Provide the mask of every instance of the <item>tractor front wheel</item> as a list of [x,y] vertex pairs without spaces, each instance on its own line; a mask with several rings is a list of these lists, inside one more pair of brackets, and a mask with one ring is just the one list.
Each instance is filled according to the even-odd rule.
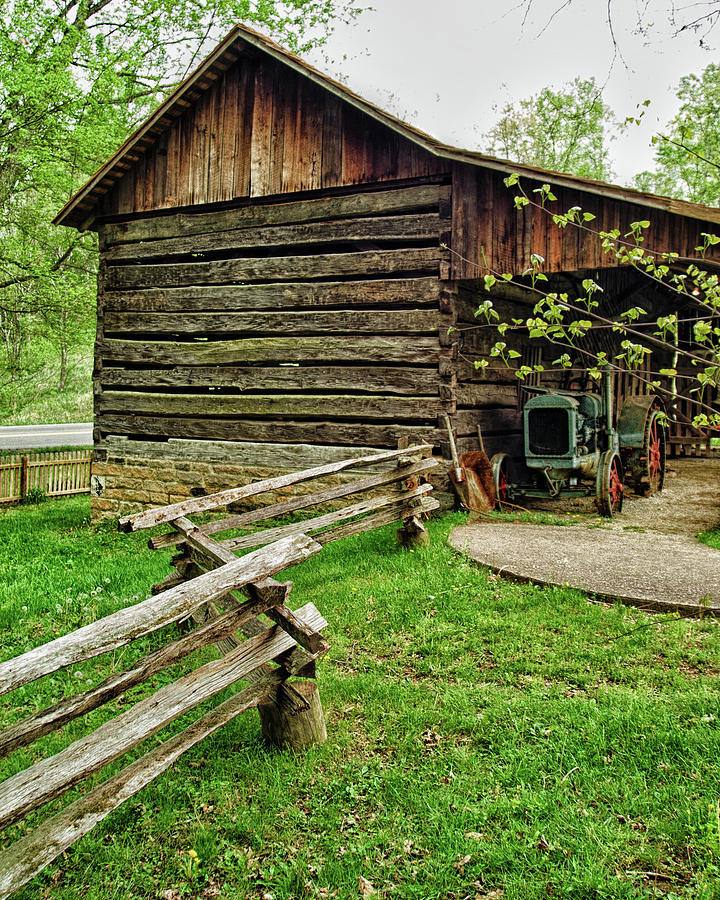
[[608,450],[601,455],[596,479],[596,499],[601,516],[610,517],[621,512],[622,508],[624,491],[622,462],[618,454],[612,450]]

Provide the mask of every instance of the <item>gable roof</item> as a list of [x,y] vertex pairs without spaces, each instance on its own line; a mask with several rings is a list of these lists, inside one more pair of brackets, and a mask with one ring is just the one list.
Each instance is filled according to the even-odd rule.
[[454,162],[466,163],[505,173],[513,173],[602,196],[701,220],[720,224],[720,209],[609,184],[596,180],[562,173],[500,159],[477,151],[463,150],[441,142],[417,128],[387,113],[313,67],[265,36],[243,25],[237,25],[189,77],[184,80],[68,202],[53,220],[53,224],[71,226],[84,230],[93,222],[94,211],[104,196],[173,122],[180,116],[228,69],[240,58],[249,45],[273,58],[435,156]]

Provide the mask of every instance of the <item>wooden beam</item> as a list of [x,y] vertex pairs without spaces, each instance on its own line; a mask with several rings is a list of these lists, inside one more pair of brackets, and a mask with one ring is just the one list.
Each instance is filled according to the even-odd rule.
[[[212,619],[141,659],[129,669],[119,673],[113,673],[96,686],[86,691],[59,701],[0,731],[0,758],[5,756],[117,697],[202,647],[220,640],[230,635],[252,618],[265,611],[273,601],[270,597],[261,595],[217,618]],[[181,578],[175,571],[170,577]]]
[[371,498],[332,512],[300,522],[269,529],[222,541],[222,545],[228,549],[234,551],[269,543],[284,536],[315,531],[348,519],[354,518],[387,506],[407,505],[411,498],[422,496],[432,490],[432,485],[425,484],[412,491]]
[[219,312],[149,313],[105,311],[103,327],[104,334],[118,333],[135,334],[170,334],[195,336],[245,334],[252,337],[289,335],[336,334],[376,334],[436,334],[444,320],[439,311],[431,309],[367,310],[348,309],[348,310],[296,312],[291,311],[269,312]]
[[29,881],[51,862],[127,800],[172,766],[179,757],[242,713],[257,706],[273,687],[285,677],[281,670],[276,670],[274,674],[231,697],[178,734],[170,738],[41,824],[38,828],[3,850],[0,860],[0,900],[4,900]]
[[110,290],[128,290],[140,288],[222,284],[237,282],[285,280],[311,280],[344,276],[368,276],[406,273],[421,274],[437,273],[439,269],[439,252],[436,248],[381,250],[301,256],[253,257],[167,265],[108,266],[105,286]]
[[246,584],[259,581],[316,554],[321,549],[318,544],[305,536],[301,536],[234,560],[220,569],[205,574],[133,606],[124,608],[73,632],[0,664],[0,694],[17,688],[47,674],[110,650],[114,650],[179,619],[202,604],[213,601]]
[[437,370],[415,366],[318,366],[280,365],[275,367],[257,366],[174,366],[170,368],[131,369],[104,366],[99,375],[100,386],[105,389],[122,388],[138,389],[152,387],[157,391],[167,387],[186,389],[212,387],[221,392],[230,388],[245,391],[291,391],[301,385],[304,390],[356,391],[371,394],[420,395],[431,396],[438,391]]
[[246,204],[232,209],[195,213],[177,213],[140,219],[122,223],[109,223],[105,225],[107,246],[124,242],[193,236],[236,228],[252,228],[374,215],[398,215],[424,209],[432,210],[437,208],[441,195],[449,195],[449,188],[433,184],[377,191],[356,191],[349,194],[283,202]]
[[382,363],[399,363],[437,366],[442,351],[437,338],[417,336],[359,337],[286,337],[197,342],[102,340],[96,344],[97,356],[105,363],[164,365],[240,365],[252,363],[305,363],[328,364],[333,362]]
[[204,234],[119,244],[107,250],[103,257],[111,264],[124,261],[158,260],[163,258],[253,248],[282,248],[297,245],[320,245],[377,241],[403,242],[438,239],[440,228],[440,220],[436,212],[413,215],[307,222],[291,225],[225,229]]
[[[362,479],[354,480],[349,483],[310,494],[292,498],[257,509],[198,526],[200,532],[207,535],[215,534],[230,529],[239,528],[262,521],[286,515],[292,512],[332,501],[351,494],[359,493],[427,472],[439,465],[439,460],[431,458],[415,463]],[[183,540],[182,532],[176,531],[149,538],[148,544],[151,549],[158,549],[172,546]]]
[[423,422],[432,421],[445,405],[437,396],[431,397],[347,395],[279,394],[258,395],[238,394],[179,394],[124,391],[101,391],[96,394],[95,401],[96,416],[100,417],[107,413],[122,413],[181,416],[192,410],[194,416],[216,417],[220,416],[251,417],[257,416],[268,419],[307,417],[329,419],[350,416],[364,420],[387,419],[394,421],[417,420]]
[[319,282],[288,282],[265,284],[204,285],[159,289],[152,288],[134,291],[107,291],[104,295],[106,309],[121,312],[198,312],[279,309],[298,311],[329,307],[351,308],[385,306],[438,306],[441,282],[432,277],[404,278]]

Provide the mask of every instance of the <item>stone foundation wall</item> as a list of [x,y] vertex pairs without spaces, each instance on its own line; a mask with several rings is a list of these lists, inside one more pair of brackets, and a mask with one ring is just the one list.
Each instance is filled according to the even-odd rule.
[[[206,448],[120,441],[117,445],[95,449],[91,472],[91,513],[93,522],[116,518],[145,509],[169,504],[330,462],[324,457],[314,459],[298,448],[297,463],[294,467],[269,465],[267,456],[237,449],[237,444],[229,453],[210,445]],[[379,468],[368,466],[350,473],[342,473],[266,493],[233,506],[238,510],[269,504],[299,494],[355,480],[363,474],[387,470],[393,461],[381,464]],[[449,486],[445,466],[442,462],[431,479],[435,487],[433,496],[440,501],[442,510],[452,509],[453,497],[448,492]],[[345,453],[337,456],[338,460],[363,455],[364,450],[341,448]],[[197,458],[187,456],[194,450]]]

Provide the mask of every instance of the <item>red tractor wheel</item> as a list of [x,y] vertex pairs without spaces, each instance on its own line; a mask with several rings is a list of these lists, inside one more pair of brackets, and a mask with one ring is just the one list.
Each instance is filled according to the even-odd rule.
[[666,430],[662,422],[663,413],[657,409],[652,409],[645,423],[642,447],[632,453],[628,460],[628,468],[632,469],[634,487],[637,493],[648,496],[663,490],[666,461]]
[[622,510],[624,489],[623,476],[623,467],[619,456],[614,450],[608,450],[601,455],[596,479],[596,500],[601,515],[611,517]]
[[509,502],[509,492],[508,458],[507,454],[501,452],[493,455],[490,461],[492,470],[495,495],[495,508],[499,510],[504,504]]

